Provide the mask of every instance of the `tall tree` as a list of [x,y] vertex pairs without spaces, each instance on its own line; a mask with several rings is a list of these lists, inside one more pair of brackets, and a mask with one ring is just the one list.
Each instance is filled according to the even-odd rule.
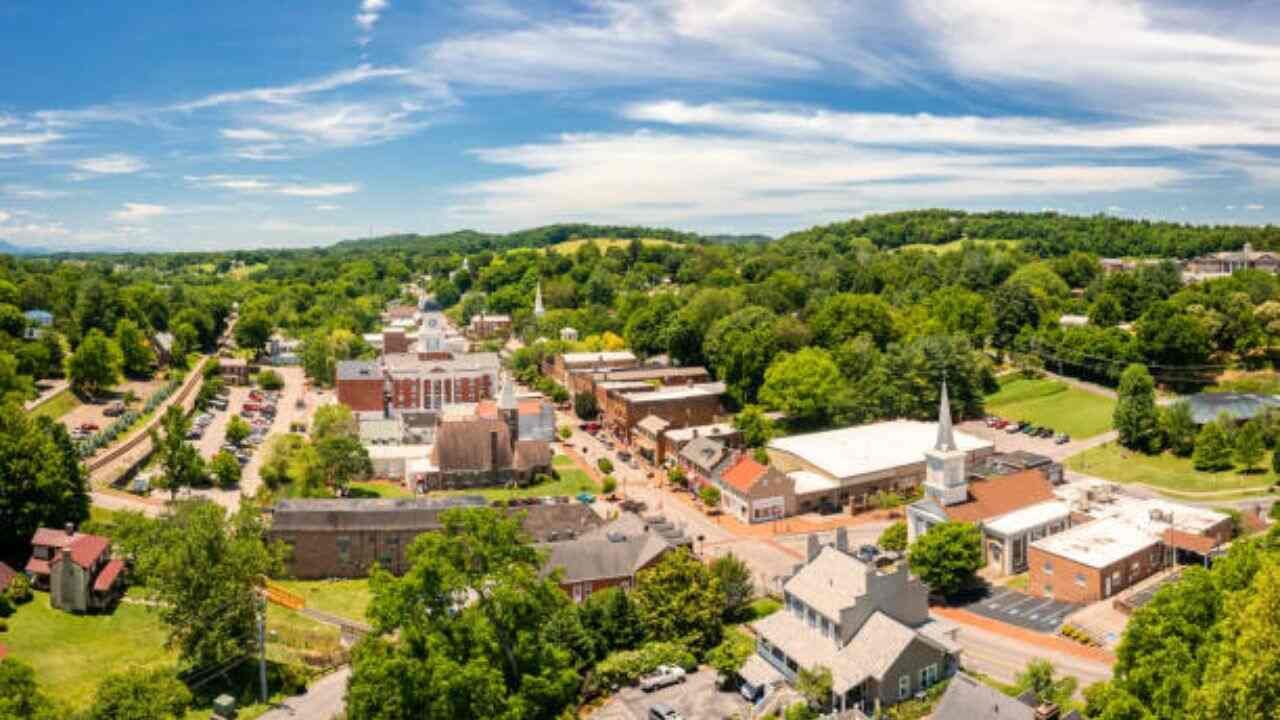
[[1184,401],[1172,403],[1161,412],[1161,424],[1166,446],[1176,455],[1182,457],[1189,457],[1194,450],[1196,437],[1198,431],[1192,416],[1189,404]]
[[86,474],[73,443],[64,425],[43,417],[33,420],[16,403],[0,406],[0,554],[18,554],[25,549],[36,529],[42,526],[59,528],[68,523],[79,524],[89,517],[89,499]]
[[283,548],[272,548],[265,545],[260,513],[247,502],[236,514],[228,516],[222,507],[204,498],[176,502],[158,528],[154,543],[135,560],[148,579],[146,587],[155,609],[168,629],[167,645],[178,650],[184,662],[197,667],[216,667],[254,651],[259,594],[266,576],[282,571]]
[[790,420],[801,426],[821,426],[831,423],[843,405],[846,384],[835,362],[826,350],[809,347],[794,353],[784,353],[776,358],[765,373],[764,383],[760,390],[760,401],[771,409],[782,411]]
[[315,444],[315,448],[327,476],[327,484],[338,491],[344,491],[352,482],[364,480],[372,475],[373,467],[368,450],[357,438],[347,435],[327,437]]
[[734,416],[733,423],[735,428],[742,434],[744,444],[748,447],[757,448],[762,447],[777,434],[776,424],[766,414],[764,409],[758,405],[748,405]]
[[151,442],[161,472],[158,485],[169,491],[171,499],[175,499],[182,488],[189,488],[203,483],[205,470],[203,461],[197,450],[187,439],[192,423],[179,404],[173,404],[166,409],[157,427],[151,429]]
[[934,591],[945,595],[952,594],[966,585],[982,565],[983,559],[981,531],[974,525],[966,522],[952,521],[935,525],[917,539],[909,548],[908,557],[911,570]]
[[755,591],[752,573],[747,564],[731,552],[713,560],[710,565],[711,574],[716,578],[723,593],[725,601],[723,615],[725,622],[733,622],[742,618]]
[[1230,421],[1224,422],[1217,420],[1204,424],[1196,439],[1194,451],[1192,457],[1193,465],[1197,470],[1210,471],[1217,471],[1230,468],[1233,451],[1232,445],[1227,429],[1230,425]]
[[1007,350],[1012,348],[1014,340],[1025,327],[1036,328],[1040,322],[1040,310],[1030,290],[1023,284],[1003,285],[995,294],[992,301],[995,312],[995,317],[992,341],[996,347]]
[[155,359],[155,353],[145,332],[132,320],[128,318],[122,318],[116,325],[114,340],[121,353],[123,371],[128,377],[141,378],[150,376]]
[[112,386],[119,381],[123,360],[121,352],[117,345],[99,330],[95,329],[89,331],[74,352],[67,358],[65,371],[74,392],[83,397],[94,397],[102,390]]
[[1266,450],[1261,425],[1255,420],[1249,420],[1241,426],[1235,437],[1233,458],[1237,464],[1243,466],[1246,472],[1254,470],[1262,460]]
[[1160,438],[1159,419],[1155,403],[1154,382],[1144,365],[1132,364],[1122,373],[1118,391],[1118,401],[1113,412],[1113,424],[1117,431],[1119,443],[1126,447],[1143,452],[1158,451]]
[[654,565],[640,572],[633,595],[637,615],[653,640],[682,642],[699,656],[720,642],[723,628],[722,617],[725,606],[724,593],[716,576],[686,549],[681,548],[668,553]]

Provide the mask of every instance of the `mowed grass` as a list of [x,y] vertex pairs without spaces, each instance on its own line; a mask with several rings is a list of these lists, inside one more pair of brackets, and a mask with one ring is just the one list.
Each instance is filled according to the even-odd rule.
[[982,245],[994,247],[1011,248],[1017,245],[1019,241],[1009,240],[985,239],[960,239],[941,244],[915,243],[900,246],[898,250],[916,250],[935,253],[941,253],[959,250],[965,242],[969,242],[975,245]]
[[368,579],[336,579],[315,581],[283,580],[274,582],[305,599],[307,607],[336,615],[359,622],[365,622],[365,615],[372,599]]
[[1091,437],[1110,430],[1115,406],[1115,399],[1082,390],[1053,379],[1027,379],[1020,377],[1002,378],[1000,390],[984,399],[987,413],[1008,419],[1030,422],[1035,425],[1051,427],[1055,432],[1065,432],[1075,439]]
[[[1268,469],[1245,473],[1238,469],[1221,472],[1202,472],[1194,469],[1191,458],[1181,458],[1167,452],[1159,455],[1147,455],[1129,450],[1112,441],[1067,459],[1066,465],[1069,469],[1121,483],[1137,482],[1174,491],[1203,493],[1219,491],[1262,490],[1277,481],[1277,476]],[[1265,459],[1260,465],[1270,466]]]
[[78,615],[51,608],[48,593],[36,592],[32,601],[19,607],[8,620],[9,630],[0,635],[0,642],[8,647],[8,657],[30,665],[35,671],[42,689],[79,709],[88,705],[101,678],[107,673],[176,663],[176,654],[164,649],[166,633],[157,615],[141,605],[122,602],[111,614],[93,615]]
[[[612,247],[626,248],[630,243],[632,239],[612,238],[580,238],[561,242],[547,247],[563,255],[573,254],[583,245],[589,242],[594,242],[602,254]],[[669,241],[655,238],[642,238],[641,243],[646,246],[669,245],[674,244]]]
[[457,495],[480,495],[490,500],[503,500],[515,498],[554,496],[575,496],[583,492],[597,494],[601,493],[600,486],[587,473],[578,468],[576,464],[565,455],[557,454],[553,460],[553,466],[559,477],[548,482],[520,488],[480,488],[452,491],[439,491],[428,494],[434,496]]
[[47,417],[56,420],[62,417],[81,404],[78,398],[67,388],[55,394],[33,409],[29,414],[33,417]]

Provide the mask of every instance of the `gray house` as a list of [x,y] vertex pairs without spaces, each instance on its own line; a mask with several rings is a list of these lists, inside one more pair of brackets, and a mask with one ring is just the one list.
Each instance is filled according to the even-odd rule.
[[834,546],[820,547],[815,536],[810,536],[808,559],[784,584],[785,609],[752,624],[758,634],[757,654],[787,681],[794,681],[800,669],[829,668],[833,681],[831,705],[837,710],[858,709],[869,713],[909,698],[955,672],[960,651],[954,639],[954,629],[930,619],[925,585],[910,575],[905,563],[882,569],[849,555],[846,535],[840,530]]
[[1057,705],[1037,702],[1034,692],[1029,691],[1017,697],[1010,697],[964,673],[957,673],[950,683],[932,715],[932,720],[1081,720],[1080,715],[1074,710],[1063,716]]

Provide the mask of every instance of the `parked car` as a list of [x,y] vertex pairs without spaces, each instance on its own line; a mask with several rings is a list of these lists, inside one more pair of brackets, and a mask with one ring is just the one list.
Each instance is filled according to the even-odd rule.
[[1059,433],[1055,439],[1055,443],[1059,445],[1063,445],[1068,443],[1072,440],[1069,435],[1065,433]]
[[996,429],[1004,429],[1009,425],[1009,421],[1001,418],[997,418],[992,426]]
[[647,693],[672,685],[685,682],[686,673],[682,668],[672,665],[660,665],[651,673],[641,677],[639,683],[640,688]]
[[668,705],[664,703],[659,703],[649,707],[648,720],[684,720],[680,714]]
[[90,433],[95,432],[101,429],[98,424],[90,422],[86,422],[81,424],[78,429],[84,432]]
[[1039,437],[1044,438],[1052,438],[1055,434],[1052,428],[1047,427],[1043,427],[1038,435]]
[[856,557],[865,563],[873,562],[880,551],[878,547],[867,544],[859,547],[856,553]]
[[1022,423],[1010,423],[1004,429],[1007,434],[1015,434],[1021,431],[1022,427]]
[[120,401],[116,401],[109,404],[103,411],[105,416],[112,417],[122,415],[126,410],[124,403]]

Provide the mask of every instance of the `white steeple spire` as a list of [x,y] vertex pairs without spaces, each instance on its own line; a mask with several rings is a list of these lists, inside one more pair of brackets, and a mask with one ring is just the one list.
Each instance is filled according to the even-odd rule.
[[956,451],[956,446],[951,415],[947,385],[944,377],[941,389],[938,419],[938,429],[935,449],[939,451]]
[[533,313],[534,313],[535,317],[541,317],[545,312],[541,290],[541,284],[539,280],[536,288],[535,301]]

